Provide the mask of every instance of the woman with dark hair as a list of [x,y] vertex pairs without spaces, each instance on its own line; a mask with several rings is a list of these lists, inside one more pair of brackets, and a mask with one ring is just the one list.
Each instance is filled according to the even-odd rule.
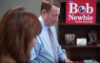
[[26,10],[22,7],[21,6],[17,6],[17,7],[11,9],[6,12],[6,13],[1,20],[0,25],[0,63],[29,63],[30,53],[30,52],[32,48],[35,44],[36,43],[36,39],[35,37],[39,34],[40,34],[42,27],[37,17],[32,13]]

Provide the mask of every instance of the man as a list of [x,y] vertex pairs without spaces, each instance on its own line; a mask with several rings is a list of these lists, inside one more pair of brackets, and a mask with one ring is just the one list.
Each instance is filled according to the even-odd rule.
[[[56,31],[54,25],[58,20],[58,19],[60,12],[60,5],[58,1],[56,0],[43,0],[41,7],[41,17],[40,15],[39,19],[42,25],[42,31],[40,35],[38,36],[37,37],[37,43],[33,49],[32,48],[31,55],[31,62],[36,63],[36,62],[39,63],[59,63],[59,61],[63,63],[65,62],[66,63],[72,63],[74,62],[70,61],[62,51],[61,47],[58,43],[57,37],[56,35]],[[50,33],[52,33],[52,38],[50,34]]]

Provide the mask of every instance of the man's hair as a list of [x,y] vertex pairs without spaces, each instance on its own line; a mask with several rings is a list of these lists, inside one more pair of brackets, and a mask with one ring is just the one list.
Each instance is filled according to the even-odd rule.
[[43,0],[41,6],[41,15],[42,13],[43,8],[44,9],[48,12],[51,10],[52,5],[54,5],[60,8],[61,7],[60,3],[56,0]]

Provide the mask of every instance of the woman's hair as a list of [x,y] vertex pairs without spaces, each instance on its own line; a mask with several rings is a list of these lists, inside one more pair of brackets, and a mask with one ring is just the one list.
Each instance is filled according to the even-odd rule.
[[22,7],[21,6],[17,6],[17,7],[11,9],[7,11],[1,20],[0,25],[0,60],[1,58],[1,57],[7,54],[8,54],[15,60],[16,60],[17,63],[24,63],[29,61],[29,55],[27,55],[27,51],[29,42],[31,42],[34,37],[35,39],[36,35],[39,35],[42,29],[42,27],[36,15],[32,13],[27,10],[26,10]]

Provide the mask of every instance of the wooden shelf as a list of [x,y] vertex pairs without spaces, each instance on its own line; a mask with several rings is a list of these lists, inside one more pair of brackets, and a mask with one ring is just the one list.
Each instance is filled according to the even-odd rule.
[[61,45],[63,49],[64,48],[100,48],[100,46],[95,45],[91,45],[83,46],[71,45]]
[[90,25],[95,26],[100,26],[99,22],[98,24],[69,24],[63,23],[59,23],[59,25],[85,25],[92,26]]
[[87,42],[91,41],[90,40],[89,36],[88,35],[89,32],[92,31],[96,31],[97,35],[97,42],[100,41],[100,28],[99,30],[100,26],[100,3],[97,3],[96,14],[96,24],[66,24],[66,3],[64,2],[65,3],[61,3],[61,8],[59,17],[58,28],[58,36],[59,44],[60,44],[62,48],[66,49],[67,56],[70,60],[75,61],[81,61],[85,59],[94,59],[100,62],[100,57],[99,59],[100,55],[100,46],[94,45],[81,46],[73,45],[66,45],[65,38],[65,34],[75,34],[75,42],[77,38],[83,38],[81,37],[87,38]]

